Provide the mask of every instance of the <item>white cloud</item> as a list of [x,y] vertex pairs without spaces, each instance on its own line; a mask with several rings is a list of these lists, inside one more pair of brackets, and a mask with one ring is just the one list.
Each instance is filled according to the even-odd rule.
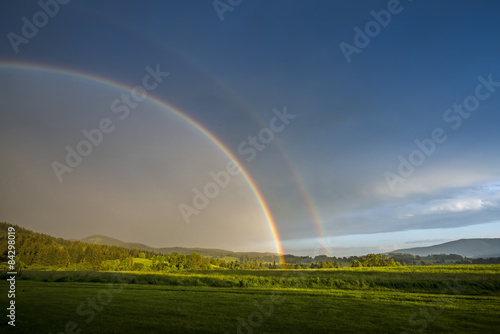
[[473,211],[482,210],[486,208],[494,206],[494,203],[490,201],[484,201],[480,199],[476,198],[474,199],[453,199],[438,201],[439,203],[426,209],[422,214],[431,214],[452,212],[456,212]]
[[436,215],[440,215],[452,213],[461,213],[479,211],[491,209],[500,208],[500,181],[484,183],[474,187],[457,190],[451,189],[443,194],[441,198],[432,199],[425,202],[409,203],[398,210],[398,217],[402,219],[407,219],[420,216]]

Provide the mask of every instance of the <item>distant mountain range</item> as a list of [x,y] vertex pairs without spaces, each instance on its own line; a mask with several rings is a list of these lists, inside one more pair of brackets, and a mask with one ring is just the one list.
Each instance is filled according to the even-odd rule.
[[389,253],[403,253],[422,256],[426,256],[434,254],[457,254],[465,257],[474,258],[480,258],[500,257],[500,238],[483,238],[479,239],[462,239],[441,244],[425,247],[419,247],[403,249],[399,249]]
[[196,252],[197,253],[205,257],[236,257],[238,258],[245,255],[251,258],[262,257],[277,257],[279,254],[268,252],[236,252],[219,249],[197,248],[171,247],[155,248],[139,243],[131,243],[112,238],[102,235],[94,235],[78,240],[83,242],[101,245],[117,246],[136,249],[143,250],[165,254],[171,254],[172,252],[176,252],[180,254],[188,255]]
[[[500,238],[482,238],[480,239],[462,239],[441,244],[425,247],[419,247],[395,250],[389,253],[405,253],[414,255],[425,256],[436,254],[457,254],[465,257],[474,258],[479,258],[500,257]],[[139,243],[131,243],[112,238],[102,235],[94,235],[79,240],[80,241],[93,244],[117,246],[137,249],[166,254],[170,254],[174,252],[181,254],[188,255],[195,252],[207,257],[240,257],[245,255],[251,258],[269,256],[276,257],[277,253],[243,252],[235,252],[227,250],[218,249],[198,248],[171,247],[157,248],[152,247]]]
[[[77,240],[72,240],[93,244],[115,246],[164,254],[170,254],[174,252],[185,255],[197,253],[205,257],[216,258],[237,258],[264,259],[268,261],[278,260],[278,254],[270,252],[236,252],[220,249],[198,248],[172,247],[155,248],[141,243],[124,242],[120,240],[102,235],[93,235],[88,237]],[[426,256],[436,254],[456,254],[470,258],[485,258],[500,257],[500,238],[478,238],[474,239],[462,239],[426,247],[419,247],[400,249],[389,252],[388,254],[403,253],[422,256]],[[65,245],[71,241],[31,231],[14,224],[17,233],[37,235]],[[13,225],[0,222],[0,232],[7,231],[7,227]],[[286,255],[286,257],[295,257],[292,255]],[[1,240],[4,235],[0,235]]]

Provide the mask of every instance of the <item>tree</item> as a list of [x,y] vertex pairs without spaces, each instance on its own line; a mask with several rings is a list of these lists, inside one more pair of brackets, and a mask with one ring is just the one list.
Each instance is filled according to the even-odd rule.
[[368,254],[359,258],[359,261],[363,267],[370,267],[391,266],[398,266],[402,265],[398,262],[394,261],[394,259],[385,254]]
[[121,270],[124,271],[128,271],[132,269],[133,265],[133,259],[130,257],[128,257],[124,259],[121,264]]
[[351,261],[349,264],[349,267],[361,267],[363,266],[361,262],[357,260],[353,260],[355,261]]

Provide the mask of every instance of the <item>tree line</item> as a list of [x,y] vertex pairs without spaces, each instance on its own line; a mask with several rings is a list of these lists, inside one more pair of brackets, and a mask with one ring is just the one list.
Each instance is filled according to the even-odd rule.
[[[325,255],[319,255],[315,257],[285,255],[285,263],[281,264],[277,263],[272,256],[255,256],[251,257],[245,254],[237,260],[228,261],[218,258],[208,258],[196,253],[185,255],[174,251],[170,254],[162,254],[150,251],[116,246],[99,245],[57,238],[25,229],[14,225],[16,232],[16,268],[27,268],[34,270],[61,269],[71,271],[152,271],[167,272],[185,270],[205,270],[220,269],[224,270],[309,269],[325,269],[342,268],[344,263],[348,263],[349,267],[379,267],[408,265],[449,264],[485,264],[500,263],[500,258],[480,259],[468,259],[456,254],[446,255],[442,254],[423,257],[406,254],[369,254],[364,256],[338,257],[329,257]],[[0,223],[0,270],[6,270],[8,257],[7,229],[12,224]]]

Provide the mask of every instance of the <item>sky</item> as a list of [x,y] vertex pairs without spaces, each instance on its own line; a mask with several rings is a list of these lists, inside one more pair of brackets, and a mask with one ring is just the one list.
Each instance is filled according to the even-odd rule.
[[498,1],[249,1],[115,1],[43,0],[39,2],[18,1],[0,3],[0,98],[2,102],[0,117],[0,220],[54,236],[79,239],[96,233],[157,247],[175,246],[217,248],[238,251],[280,251],[291,254],[348,256],[435,244],[458,239],[500,237],[500,130],[500,26]]

